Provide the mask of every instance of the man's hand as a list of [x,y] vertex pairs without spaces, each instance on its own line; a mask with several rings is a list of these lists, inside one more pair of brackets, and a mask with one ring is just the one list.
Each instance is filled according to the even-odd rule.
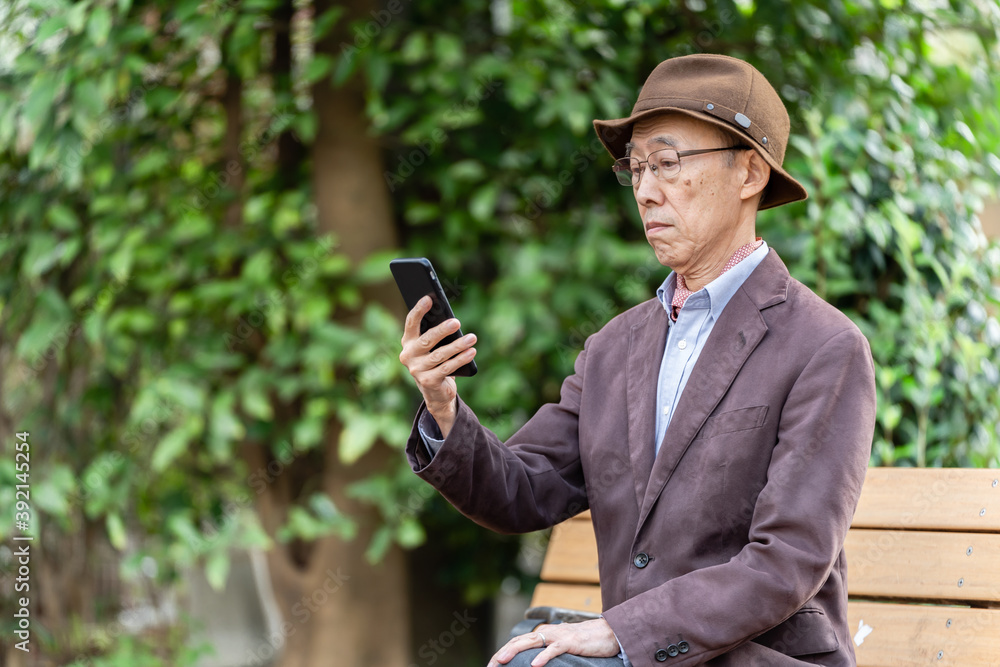
[[543,667],[554,657],[566,653],[574,655],[590,657],[613,657],[618,655],[620,649],[615,634],[604,618],[575,623],[565,623],[553,625],[539,625],[535,631],[513,638],[506,644],[491,658],[488,667],[496,667],[507,664],[519,652],[534,648],[542,648],[544,639],[544,649],[531,663],[532,667]]
[[458,319],[450,319],[420,335],[420,323],[423,317],[432,307],[432,299],[425,295],[408,314],[405,321],[400,360],[407,368],[415,380],[429,411],[437,423],[444,437],[448,435],[453,425],[457,409],[457,385],[452,374],[475,357],[477,351],[472,346],[476,341],[475,334],[468,334],[456,341],[432,351],[433,347],[446,336],[458,330],[460,326]]

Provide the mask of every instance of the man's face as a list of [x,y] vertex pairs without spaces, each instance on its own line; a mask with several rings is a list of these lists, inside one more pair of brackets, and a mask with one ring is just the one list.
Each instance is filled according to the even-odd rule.
[[[667,180],[660,181],[646,168],[634,193],[647,238],[660,263],[685,276],[710,275],[721,268],[730,255],[743,244],[753,240],[753,219],[747,230],[746,209],[741,194],[747,175],[748,151],[724,151],[680,158],[681,171]],[[722,142],[719,130],[707,123],[682,114],[665,114],[642,120],[635,124],[631,139],[631,156],[644,160],[655,151],[670,147],[678,151],[721,147],[733,142]]]

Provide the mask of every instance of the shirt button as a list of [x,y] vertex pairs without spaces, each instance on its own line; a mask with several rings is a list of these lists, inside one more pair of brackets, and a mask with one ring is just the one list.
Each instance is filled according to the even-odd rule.
[[676,657],[680,653],[679,648],[677,645],[672,644],[667,647],[667,653],[669,657]]
[[649,556],[644,552],[639,552],[634,558],[634,564],[637,568],[641,569],[647,566],[649,560]]
[[658,649],[655,654],[655,659],[660,662],[666,661],[668,656],[666,651],[663,649]]
[[686,654],[690,649],[689,644],[685,641],[681,641],[677,644],[680,654]]
[[687,345],[686,340],[682,340],[678,342],[677,347],[681,350],[682,350],[686,349]]

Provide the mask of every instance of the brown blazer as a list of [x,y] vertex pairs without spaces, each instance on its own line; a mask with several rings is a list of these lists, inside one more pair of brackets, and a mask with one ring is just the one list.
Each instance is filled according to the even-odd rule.
[[545,405],[505,444],[483,426],[461,400],[455,425],[437,454],[431,460],[415,427],[405,450],[415,472],[435,486],[462,514],[498,532],[528,532],[548,527],[590,508],[597,537],[604,615],[635,667],[670,665],[855,665],[852,636],[846,620],[847,576],[843,544],[860,492],[870,454],[875,417],[874,368],[867,340],[850,320],[792,278],[773,249],[727,304],[700,355],[655,459],[653,443],[657,379],[667,332],[667,314],[655,298],[622,313],[589,339],[562,387],[560,403]]

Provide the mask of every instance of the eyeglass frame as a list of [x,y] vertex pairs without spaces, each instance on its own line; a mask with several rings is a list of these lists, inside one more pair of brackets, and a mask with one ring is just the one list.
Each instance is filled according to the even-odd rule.
[[[671,148],[665,148],[654,151],[648,155],[646,160],[638,161],[640,170],[637,178],[632,171],[630,161],[627,169],[618,169],[623,161],[629,161],[636,158],[629,156],[615,160],[612,168],[620,185],[634,188],[638,187],[646,170],[642,165],[649,165],[649,158],[657,153],[665,151],[673,151],[677,156],[677,171],[662,177],[654,171],[654,176],[661,181],[676,175],[680,172],[681,158],[697,155],[732,150],[751,150],[753,146],[741,145],[706,149],[696,149],[681,151]],[[618,176],[619,172],[628,171],[631,175],[629,183],[624,183]]]

